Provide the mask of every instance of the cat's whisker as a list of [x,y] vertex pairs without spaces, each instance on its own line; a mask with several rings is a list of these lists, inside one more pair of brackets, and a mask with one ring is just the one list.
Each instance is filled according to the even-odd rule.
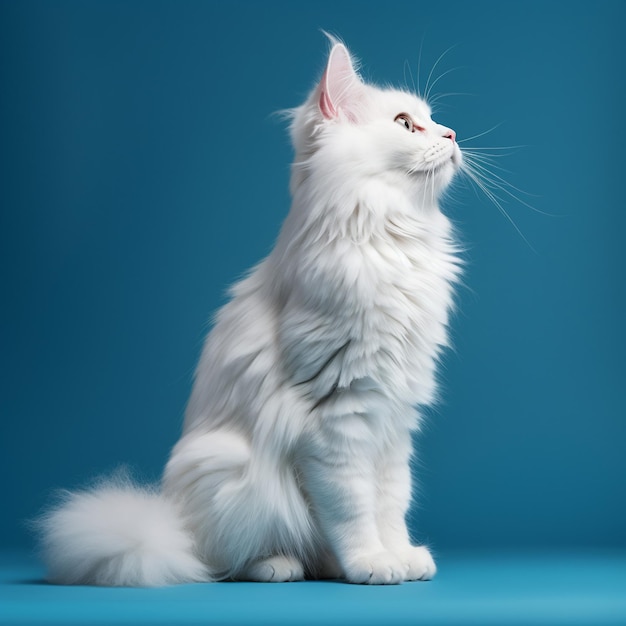
[[495,205],[502,214],[510,223],[522,239],[536,255],[538,251],[533,247],[524,235],[514,220],[504,208],[502,204],[502,200],[489,188],[480,175],[473,169],[472,165],[465,163],[461,170],[466,176],[470,182],[474,184],[479,190],[483,192],[488,199]]
[[493,178],[495,174],[479,164],[471,161],[470,159],[466,159],[463,165],[463,168],[469,171],[481,180],[486,187],[493,190],[499,189],[500,190],[504,190],[504,185]]
[[463,148],[463,156],[471,155],[472,158],[479,158],[487,160],[492,163],[494,159],[499,159],[506,156],[510,156],[516,153],[512,152],[474,152],[474,148]]
[[416,91],[417,95],[421,98],[420,79],[421,64],[422,54],[424,39],[424,34],[421,39],[420,46],[418,55],[417,74],[417,84]]
[[463,68],[463,66],[459,66],[457,67],[451,68],[440,74],[430,85],[424,96],[424,100],[430,103],[430,94],[435,85],[444,77],[451,72],[456,71]]
[[426,205],[427,198],[427,194],[428,182],[429,172],[427,171],[425,172],[424,183],[421,190],[422,194],[422,205]]
[[[476,160],[476,155],[470,155],[463,155],[477,168],[478,168],[484,172],[484,174],[492,176],[495,179],[500,182],[500,184],[506,187],[528,196],[537,197],[536,194],[532,194],[521,189],[512,184],[508,181],[489,169],[487,165],[494,167],[503,171],[507,172],[509,171],[494,164],[490,161],[485,160],[481,162],[479,158],[477,163]],[[492,181],[496,185],[496,181]]]
[[430,201],[431,203],[435,202],[437,197],[436,182],[436,175],[434,170],[430,170]]
[[416,85],[409,62],[407,58],[404,63],[404,81],[408,89],[409,88],[411,87],[407,82],[406,75],[408,69],[409,76],[411,79],[411,83],[412,87],[414,93],[418,91]]
[[499,190],[508,195],[517,201],[534,210],[536,209],[510,191],[507,187],[508,183],[503,184],[489,178],[489,175],[493,175],[492,173],[479,167],[475,164],[473,164],[474,169],[474,173],[480,176],[484,184],[493,190]]
[[428,100],[429,105],[432,107],[440,101],[446,98],[456,96],[474,96],[474,94],[467,92],[448,92],[444,93],[440,93],[429,99]]
[[[511,146],[502,146],[482,147],[478,147],[464,148],[464,152],[469,151],[472,153],[479,151],[494,150],[514,150],[518,149],[527,148],[529,145],[515,145]],[[473,137],[461,140],[464,142],[472,138]]]
[[[488,170],[479,170],[477,164],[472,164],[475,169],[474,173],[480,177],[484,184],[492,190],[498,190],[535,212],[550,217],[561,217],[560,215],[544,211],[537,208],[527,202],[511,191],[511,189],[527,195],[533,195],[518,188]],[[488,176],[494,176],[500,180],[501,182],[488,178]]]
[[501,155],[493,154],[473,154],[470,152],[464,150],[463,155],[465,159],[473,163],[476,162],[482,165],[486,168],[492,168],[508,174],[514,173],[498,164],[493,161],[493,158],[502,156],[506,156],[506,153]]
[[561,217],[561,215],[547,212],[539,209],[519,197],[514,191],[528,196],[539,197],[517,187],[491,170],[487,165],[491,167],[498,167],[490,162],[476,162],[476,155],[472,155],[470,151],[469,155],[464,152],[465,166],[470,166],[476,175],[480,176],[481,180],[492,189],[496,189],[506,194],[516,201],[537,213],[550,217]]
[[424,93],[427,95],[423,98],[427,100],[427,96],[430,91],[430,87],[429,89],[431,79],[434,72],[441,60],[452,50],[460,44],[456,43],[451,46],[444,51],[438,58],[435,62],[431,69],[427,79],[425,88]]
[[429,205],[432,201],[433,195],[433,191],[432,189],[434,177],[433,172],[430,168],[425,171],[425,176],[422,195],[423,199],[423,205]]
[[491,132],[492,132],[502,125],[503,122],[500,122],[489,129],[479,134],[469,137],[465,138],[461,140],[457,140],[457,143],[460,144],[483,136]]

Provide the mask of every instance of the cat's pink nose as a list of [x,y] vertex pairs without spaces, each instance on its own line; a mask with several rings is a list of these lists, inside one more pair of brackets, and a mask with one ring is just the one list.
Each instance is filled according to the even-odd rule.
[[448,138],[454,143],[456,139],[456,135],[455,131],[451,129],[447,129],[445,134],[444,135],[445,138]]

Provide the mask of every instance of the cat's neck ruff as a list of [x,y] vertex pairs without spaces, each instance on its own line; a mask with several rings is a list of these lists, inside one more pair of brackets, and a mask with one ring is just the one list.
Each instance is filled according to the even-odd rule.
[[[337,410],[336,403],[351,401],[362,413],[372,412],[367,403],[381,395],[403,405],[431,404],[436,398],[435,367],[442,348],[447,345],[447,327],[453,287],[460,273],[460,265],[450,223],[434,201],[425,208],[404,186],[394,184],[394,175],[367,180],[344,195],[329,187],[311,189],[314,179],[308,177],[296,191],[293,205],[269,262],[275,281],[277,302],[291,301],[284,306],[291,307],[296,297],[306,302],[307,314],[317,320],[311,325],[323,340],[332,343],[328,336],[341,337],[333,364],[337,371],[329,374],[334,389],[341,391],[315,407],[330,414]],[[405,409],[393,413],[405,422],[409,414]],[[376,391],[363,393],[363,387]],[[312,397],[322,397],[313,390]]]

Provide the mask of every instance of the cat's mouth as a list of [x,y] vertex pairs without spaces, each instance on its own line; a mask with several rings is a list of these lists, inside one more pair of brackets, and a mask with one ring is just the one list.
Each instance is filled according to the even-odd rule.
[[433,169],[435,172],[443,170],[449,167],[453,167],[453,172],[456,173],[460,169],[462,161],[461,150],[455,149],[449,157],[436,164]]
[[426,163],[422,162],[420,166],[415,171],[416,174],[421,174],[431,176],[441,173],[451,168],[453,174],[457,172],[460,168],[462,163],[462,154],[459,148],[455,145],[451,152],[446,155],[442,155],[435,158],[431,158]]

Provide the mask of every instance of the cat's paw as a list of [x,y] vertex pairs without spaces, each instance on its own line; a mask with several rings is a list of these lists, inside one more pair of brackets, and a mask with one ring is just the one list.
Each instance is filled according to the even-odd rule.
[[345,576],[348,582],[360,584],[397,584],[402,582],[405,578],[406,567],[400,559],[395,555],[389,552],[380,552],[378,553],[363,555],[351,560],[344,567]]
[[290,556],[278,555],[270,558],[257,561],[249,565],[240,577],[243,580],[261,582],[286,582],[304,580],[304,569],[302,563],[295,558]]
[[405,549],[395,552],[399,558],[405,565],[405,572],[404,580],[410,581],[415,580],[420,580],[424,581],[432,579],[436,572],[436,565],[430,553],[426,547],[422,546],[409,546]]

